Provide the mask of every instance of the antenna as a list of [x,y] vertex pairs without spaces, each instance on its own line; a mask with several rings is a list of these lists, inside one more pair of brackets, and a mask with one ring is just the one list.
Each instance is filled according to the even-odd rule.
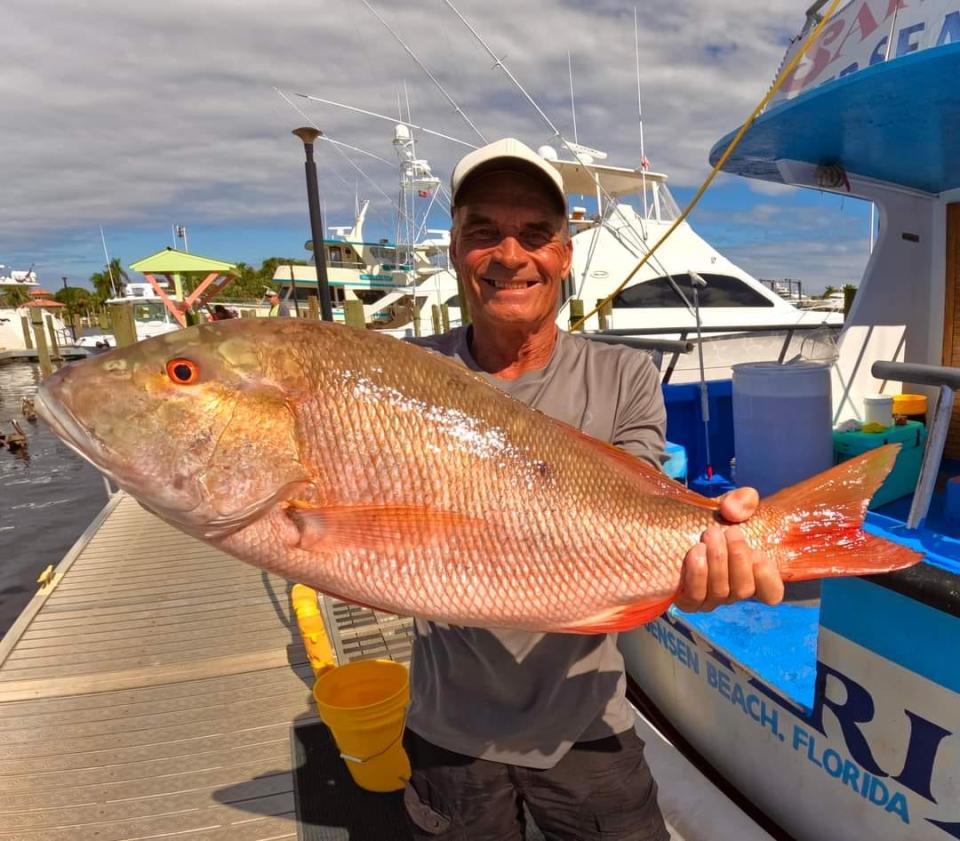
[[[294,95],[313,101],[329,105],[368,116],[388,121],[393,124],[397,122],[396,118],[319,97],[302,93],[294,92]],[[473,149],[478,147],[472,143],[408,122],[409,127]]]
[[103,228],[102,225],[99,227],[100,231],[102,244],[107,268],[111,283],[111,288],[118,297],[122,297],[122,290],[118,290],[113,274],[110,258],[107,249]]
[[648,208],[647,187],[645,174],[648,164],[645,154],[640,73],[640,64],[638,30],[638,19],[637,8],[634,6],[634,25],[637,92],[641,157],[641,175],[644,215],[644,219],[648,219]]
[[579,146],[576,119],[573,81],[572,60],[570,51],[568,51],[568,70],[570,89],[570,96],[572,117],[574,138],[574,143]]
[[483,134],[467,116],[463,110],[449,94],[443,86],[420,60],[412,50],[386,22],[367,0],[360,0],[367,8],[398,42],[413,60],[441,92],[454,109],[478,136],[485,145],[487,139]]

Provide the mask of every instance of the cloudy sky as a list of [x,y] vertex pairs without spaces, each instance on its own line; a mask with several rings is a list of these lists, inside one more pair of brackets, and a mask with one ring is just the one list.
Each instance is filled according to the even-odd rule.
[[[360,0],[201,0],[152,2],[5,0],[1,11],[4,73],[0,74],[0,262],[16,269],[34,265],[46,287],[80,283],[104,264],[100,225],[110,254],[128,263],[171,244],[171,224],[187,225],[190,251],[222,259],[255,263],[270,255],[301,257],[308,234],[301,146],[289,130],[312,120],[331,137],[394,161],[391,124],[293,97],[297,90],[394,116],[404,81],[413,122],[475,143],[479,139]],[[799,30],[809,0],[637,0],[646,150],[654,169],[666,172],[682,204],[707,174],[710,146],[748,114],[769,87],[789,37]],[[453,0],[562,131],[572,136],[567,55],[572,55],[579,141],[606,151],[614,164],[636,166],[640,159],[633,35],[633,3],[625,0]],[[802,278],[808,291],[858,280],[867,255],[869,207],[854,200],[721,177],[691,219],[695,229],[755,276]],[[370,0],[489,139],[514,134],[535,147],[552,140],[549,130],[442,0]],[[357,194],[373,201],[368,236],[390,235],[397,176],[394,166],[323,144],[317,148],[327,225],[349,224]],[[424,135],[417,148],[444,181],[465,147]],[[306,118],[278,96],[275,87],[289,93]]]

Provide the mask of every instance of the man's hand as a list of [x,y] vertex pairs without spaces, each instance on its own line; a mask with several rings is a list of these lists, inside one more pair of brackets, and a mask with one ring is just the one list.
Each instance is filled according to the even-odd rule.
[[[728,604],[753,597],[768,605],[777,605],[783,598],[784,586],[776,563],[763,552],[752,548],[748,545],[741,530],[736,526],[723,527],[715,525],[709,527],[701,537],[701,541],[688,552],[684,561],[681,592],[675,603],[679,610],[688,612],[709,611],[722,604]],[[759,503],[757,491],[752,488],[740,488],[724,496],[721,501],[719,512],[723,519],[731,523],[742,523],[755,513]]]

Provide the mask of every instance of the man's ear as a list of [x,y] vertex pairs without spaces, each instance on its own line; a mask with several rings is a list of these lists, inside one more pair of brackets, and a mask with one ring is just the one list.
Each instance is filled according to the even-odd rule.
[[457,214],[456,209],[453,209],[453,218],[450,230],[450,244],[448,250],[449,257],[452,262],[455,262],[458,258],[458,231]]
[[567,234],[564,244],[564,258],[562,276],[566,277],[570,272],[572,266],[573,248],[572,238]]

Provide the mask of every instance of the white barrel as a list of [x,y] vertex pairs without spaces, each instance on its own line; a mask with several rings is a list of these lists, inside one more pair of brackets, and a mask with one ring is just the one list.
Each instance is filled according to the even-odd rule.
[[864,423],[877,423],[888,428],[893,425],[893,399],[892,395],[877,394],[864,396]]
[[774,362],[741,363],[733,366],[733,409],[737,485],[756,487],[762,498],[829,468],[833,462],[831,379],[829,366],[810,362],[801,362],[784,365]]

